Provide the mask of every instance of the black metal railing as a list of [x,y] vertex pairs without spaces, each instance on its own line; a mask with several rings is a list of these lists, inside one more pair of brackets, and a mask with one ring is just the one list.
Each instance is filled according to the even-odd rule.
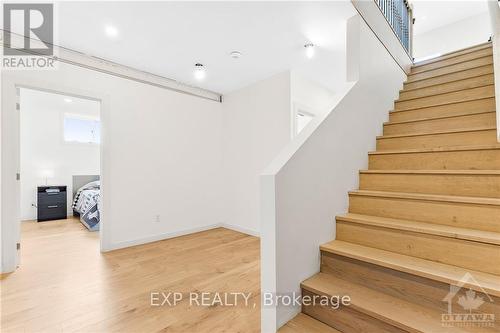
[[412,27],[413,23],[412,10],[407,0],[374,0],[399,40],[406,51],[411,57],[412,49]]

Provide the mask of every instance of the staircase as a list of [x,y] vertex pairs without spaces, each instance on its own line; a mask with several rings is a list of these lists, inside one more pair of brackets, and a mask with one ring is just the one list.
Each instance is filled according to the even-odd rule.
[[[500,145],[496,140],[495,104],[492,48],[489,42],[414,65],[408,77],[381,136],[377,138],[377,151],[369,153],[369,169],[360,171],[360,189],[349,193],[349,212],[337,217],[337,239],[321,246],[321,272],[303,282],[301,286],[303,295],[350,296],[351,304],[335,310],[330,306],[313,305],[303,306],[302,323],[306,314],[339,332],[500,332]],[[461,321],[449,321],[448,311],[454,314],[494,314],[497,322],[490,322],[491,316],[462,317]],[[450,295],[450,284],[460,287]]]

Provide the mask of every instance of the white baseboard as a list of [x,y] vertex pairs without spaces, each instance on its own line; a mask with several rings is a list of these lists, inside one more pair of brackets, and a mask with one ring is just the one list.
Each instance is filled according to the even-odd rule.
[[104,246],[101,250],[101,252],[106,252],[110,251],[129,247],[168,239],[181,236],[213,229],[221,227],[253,236],[259,237],[260,233],[256,231],[230,224],[224,223],[219,223],[200,227],[187,229],[175,232],[161,234],[128,241],[117,242],[109,244],[108,246]]
[[133,240],[128,241],[116,242],[112,242],[107,246],[100,251],[105,252],[129,247],[153,242],[172,238],[212,229],[222,227],[222,224],[218,223],[219,224],[214,224],[200,227],[187,229],[179,231],[169,233],[165,233],[151,236]]
[[235,231],[243,233],[249,235],[257,237],[260,237],[260,232],[255,230],[249,229],[235,225],[224,223],[223,224],[222,222],[221,227],[229,229]]

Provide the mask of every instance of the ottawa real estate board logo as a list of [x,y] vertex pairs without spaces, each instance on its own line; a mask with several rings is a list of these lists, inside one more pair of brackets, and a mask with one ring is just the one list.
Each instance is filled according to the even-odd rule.
[[3,46],[2,65],[2,69],[55,69],[54,48],[54,5],[50,3],[3,3],[3,33],[2,42]]
[[442,327],[495,327],[495,315],[492,309],[493,300],[470,273],[466,273],[456,285],[450,285],[450,290],[443,300],[447,305],[448,309],[447,312],[442,314]]

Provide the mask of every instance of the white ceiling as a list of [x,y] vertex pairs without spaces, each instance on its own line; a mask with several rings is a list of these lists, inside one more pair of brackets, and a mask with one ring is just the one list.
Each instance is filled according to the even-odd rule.
[[486,12],[488,8],[486,0],[471,0],[467,1],[461,0],[443,0],[439,1],[431,0],[410,0],[410,3],[413,4],[414,10],[414,17],[416,18],[416,22],[414,26],[414,34],[417,35],[437,28],[460,20]]
[[[85,53],[217,92],[224,93],[240,88],[284,70],[295,68],[304,75],[334,90],[345,82],[345,20],[356,13],[349,0],[329,2],[63,2],[58,5],[58,44]],[[208,74],[201,83],[193,78],[193,69],[196,62],[204,64]],[[315,59],[306,60],[303,46],[307,41],[318,45]],[[118,36],[114,39],[107,37],[104,32],[106,25],[112,25],[118,29]],[[242,52],[243,56],[239,59],[233,59],[228,54],[234,50]]]

